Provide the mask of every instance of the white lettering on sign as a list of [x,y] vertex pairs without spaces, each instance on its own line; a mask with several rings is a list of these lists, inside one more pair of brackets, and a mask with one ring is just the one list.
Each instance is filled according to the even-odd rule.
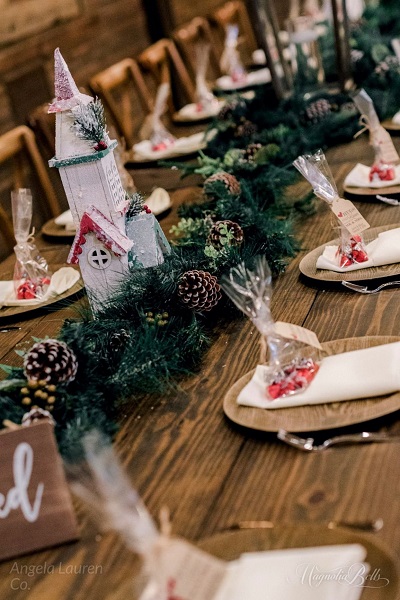
[[11,511],[20,508],[25,518],[29,522],[35,522],[38,518],[41,505],[44,488],[43,482],[38,484],[35,497],[33,504],[30,503],[28,492],[33,465],[33,449],[27,442],[21,442],[14,451],[13,466],[14,487],[9,490],[6,496],[0,493],[0,519],[4,519],[8,517]]

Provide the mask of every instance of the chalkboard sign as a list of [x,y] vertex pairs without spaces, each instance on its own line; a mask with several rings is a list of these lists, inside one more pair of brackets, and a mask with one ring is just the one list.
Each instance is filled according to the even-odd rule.
[[63,467],[54,436],[53,425],[48,422],[44,422],[10,431],[0,431],[0,560],[3,560],[77,539],[77,527],[69,491],[65,477]]

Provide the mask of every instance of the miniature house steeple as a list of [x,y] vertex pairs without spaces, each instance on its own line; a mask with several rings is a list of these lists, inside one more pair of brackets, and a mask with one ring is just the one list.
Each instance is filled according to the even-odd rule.
[[[90,96],[80,93],[59,50],[55,50],[55,88],[56,96],[48,111],[56,113],[56,156],[49,161],[50,166],[58,167],[77,231],[67,262],[75,264],[79,263],[91,305],[95,312],[121,282],[128,271],[128,254],[133,242],[126,236],[125,225],[125,215],[129,202],[123,188],[113,154],[117,142],[109,139],[104,123],[98,122],[99,106]],[[85,125],[88,121],[93,128],[101,132],[101,144],[78,135],[75,125],[80,118]]]

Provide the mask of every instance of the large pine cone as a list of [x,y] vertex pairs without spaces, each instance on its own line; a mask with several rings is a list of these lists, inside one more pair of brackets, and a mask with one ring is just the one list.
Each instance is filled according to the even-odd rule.
[[214,174],[207,178],[204,183],[204,191],[206,195],[213,196],[213,185],[217,182],[222,182],[226,188],[228,192],[232,195],[240,195],[241,191],[241,187],[240,183],[237,178],[233,175],[226,172],[222,171]]
[[25,375],[29,381],[43,381],[54,384],[61,383],[67,383],[73,380],[76,375],[78,366],[76,357],[73,351],[64,342],[53,339],[49,339],[35,344],[24,357],[24,371]]
[[221,221],[218,221],[214,224],[209,233],[208,242],[210,244],[215,248],[219,250],[227,246],[239,246],[243,241],[243,231],[239,224],[229,220],[225,220]]
[[178,295],[183,303],[189,308],[197,312],[209,311],[217,304],[221,297],[220,286],[217,282],[217,278],[208,272],[192,270],[183,274],[180,280],[178,288]]

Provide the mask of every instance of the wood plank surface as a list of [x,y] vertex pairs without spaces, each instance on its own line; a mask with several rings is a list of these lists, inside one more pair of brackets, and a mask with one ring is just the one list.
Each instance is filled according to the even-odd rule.
[[[257,364],[259,349],[258,335],[248,320],[239,320],[219,329],[216,341],[207,353],[198,373],[179,381],[175,390],[160,397],[149,396],[124,407],[121,413],[121,428],[114,444],[132,480],[155,517],[162,505],[168,504],[172,514],[174,532],[193,540],[203,538],[237,521],[267,519],[279,523],[315,523],[336,520],[356,521],[384,518],[384,528],[374,536],[385,543],[398,562],[400,555],[400,530],[398,526],[400,495],[400,446],[394,443],[336,448],[321,454],[301,453],[278,442],[274,434],[257,432],[234,425],[225,418],[222,409],[223,398],[234,382]],[[368,335],[399,335],[399,289],[388,289],[377,295],[363,296],[332,285],[309,283],[299,276],[298,263],[307,252],[333,237],[328,208],[320,201],[315,216],[299,218],[298,227],[303,249],[275,283],[272,310],[275,320],[286,320],[315,330],[321,341]],[[76,501],[83,536],[80,542],[20,559],[17,565],[32,566],[33,576],[16,573],[13,560],[0,564],[0,598],[62,600],[132,597],[135,561],[112,535],[100,535],[88,521],[85,509]],[[12,323],[21,326],[21,331],[0,334],[1,362],[17,363],[13,347],[34,335],[55,334],[65,317],[76,309],[72,307]],[[359,156],[367,157],[370,149],[365,138],[327,153],[332,169],[339,184]],[[400,208],[370,202],[357,202],[357,206],[373,227],[400,222]],[[385,428],[400,432],[396,413],[370,423],[351,426],[352,432]],[[193,187],[172,192],[175,203],[193,199],[199,188]],[[64,573],[68,567],[79,569],[80,564],[98,567],[97,573]],[[55,565],[55,573],[39,574],[36,566]],[[166,232],[177,218],[174,210],[162,224]],[[65,256],[65,248],[59,248],[58,261]],[[315,435],[317,439],[325,439],[327,433]]]

